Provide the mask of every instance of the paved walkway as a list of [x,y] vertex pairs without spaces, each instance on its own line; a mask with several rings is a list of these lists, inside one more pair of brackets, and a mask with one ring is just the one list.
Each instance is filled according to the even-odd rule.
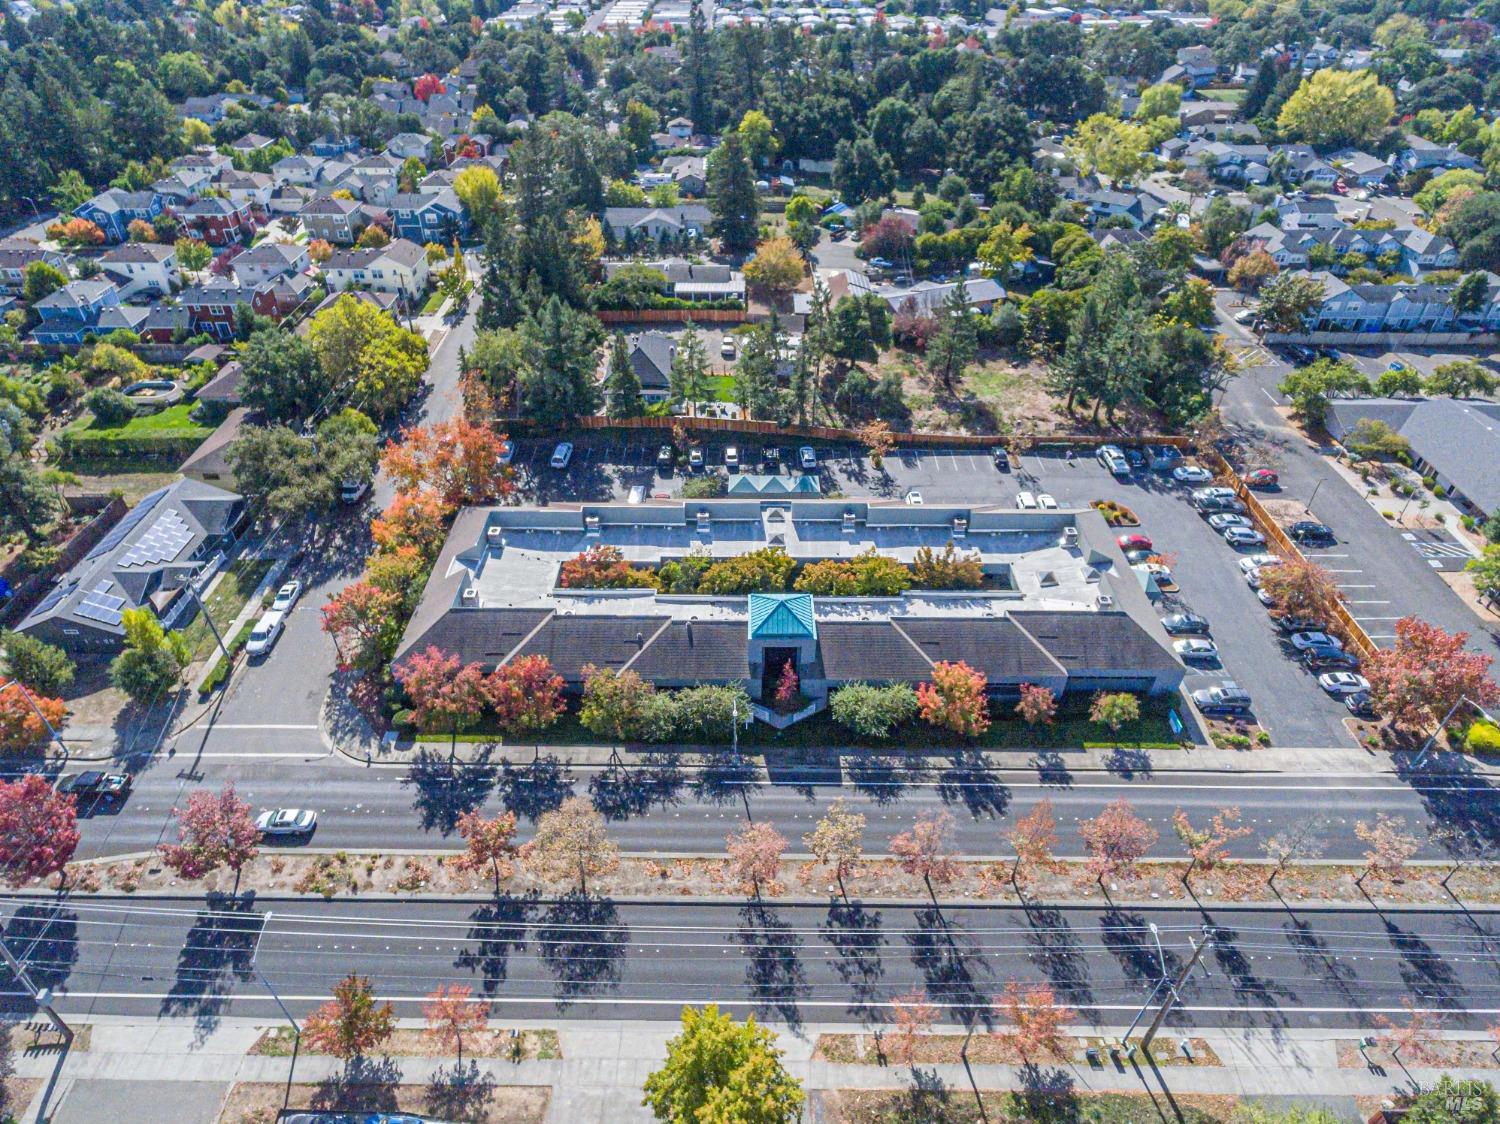
[[[60,1121],[94,1119],[77,1113],[88,1106],[154,1096],[159,1104],[173,1104],[173,1124],[212,1124],[223,1097],[235,1082],[286,1082],[292,1062],[287,1058],[248,1056],[267,1021],[229,1018],[205,1024],[186,1019],[149,1021],[101,1017],[93,1022],[90,1048],[64,1058],[51,1094],[47,1118]],[[1355,1096],[1382,1097],[1417,1083],[1430,1086],[1443,1072],[1495,1082],[1500,1068],[1466,1070],[1343,1068],[1338,1065],[1338,1042],[1355,1040],[1356,1032],[1237,1030],[1193,1031],[1208,1042],[1223,1064],[1166,1065],[1154,1073],[1108,1060],[1056,1067],[1076,1091],[1211,1093],[1315,1099],[1351,1110]],[[498,1085],[546,1086],[552,1090],[548,1120],[566,1124],[601,1124],[652,1119],[638,1104],[644,1079],[660,1062],[676,1023],[625,1021],[518,1023],[526,1027],[551,1027],[559,1031],[562,1059],[525,1061],[479,1060],[479,1071]],[[809,1090],[910,1087],[913,1075],[908,1067],[831,1063],[811,1060],[819,1032],[849,1033],[848,1025],[811,1025],[794,1032],[777,1027],[788,1066]],[[1021,1088],[1018,1066],[973,1064],[972,1083],[982,1089]],[[331,1057],[303,1055],[294,1064],[298,1084],[337,1077],[344,1065]],[[399,1058],[397,1062],[403,1083],[426,1084],[451,1058]],[[15,1059],[17,1077],[49,1080],[58,1066],[56,1054],[20,1054]],[[922,1065],[921,1069],[957,1092],[970,1088],[970,1070],[961,1065]],[[1078,1027],[1076,1032],[1118,1039],[1124,1027]],[[40,1093],[18,1118],[25,1124],[39,1120]],[[1484,1034],[1455,1034],[1448,1037],[1490,1041]],[[404,1019],[402,1026],[421,1026],[420,1020]]]

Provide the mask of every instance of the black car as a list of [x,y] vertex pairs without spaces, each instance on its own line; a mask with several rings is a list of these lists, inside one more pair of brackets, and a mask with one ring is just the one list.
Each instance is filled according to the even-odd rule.
[[1306,542],[1310,541],[1325,542],[1335,540],[1334,531],[1326,525],[1319,522],[1303,520],[1293,523],[1288,529],[1289,535],[1298,542]]
[[675,452],[672,444],[664,444],[659,447],[656,459],[657,467],[664,472],[670,470],[675,462]]
[[124,797],[130,790],[132,781],[128,774],[115,774],[92,770],[60,778],[56,785],[57,792],[64,794],[70,794],[80,797],[90,797],[111,799]]
[[1302,651],[1302,662],[1308,669],[1321,672],[1338,670],[1355,671],[1360,667],[1358,658],[1347,652],[1329,645],[1317,645]]
[[996,468],[1002,472],[1006,472],[1010,471],[1010,461],[1007,450],[1002,447],[996,446],[991,451],[991,455]]
[[1124,449],[1125,456],[1132,469],[1139,471],[1143,470],[1146,464],[1146,460],[1145,456],[1140,448],[1132,446],[1126,446]]
[[1372,719],[1378,716],[1373,703],[1372,697],[1368,691],[1359,691],[1347,696],[1344,701],[1346,707],[1352,715],[1362,718]]
[[762,472],[771,474],[778,473],[781,469],[783,458],[781,448],[774,446],[766,446],[760,453],[760,465]]
[[1170,635],[1178,635],[1199,634],[1209,632],[1209,622],[1201,616],[1191,613],[1184,612],[1169,615],[1162,620],[1163,627]]

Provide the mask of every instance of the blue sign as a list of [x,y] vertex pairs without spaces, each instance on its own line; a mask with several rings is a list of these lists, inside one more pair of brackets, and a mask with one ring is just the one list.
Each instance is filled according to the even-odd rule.
[[1168,713],[1169,726],[1175,736],[1180,736],[1183,734],[1185,727],[1175,708],[1171,708]]

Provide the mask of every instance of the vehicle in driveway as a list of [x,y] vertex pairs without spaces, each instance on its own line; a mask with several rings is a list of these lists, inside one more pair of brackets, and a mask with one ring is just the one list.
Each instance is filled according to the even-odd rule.
[[734,445],[730,445],[726,447],[724,454],[724,462],[727,469],[732,472],[738,471],[741,463],[739,449]]
[[358,504],[370,490],[370,480],[365,480],[347,480],[342,482],[340,488],[340,499],[342,503],[349,505]]
[[1153,542],[1149,537],[1139,532],[1122,534],[1117,537],[1117,545],[1123,550],[1132,550],[1136,549],[1153,550]]
[[299,599],[302,592],[302,584],[300,580],[293,580],[283,584],[278,590],[270,608],[272,612],[288,613]]
[[56,784],[56,791],[62,794],[83,798],[110,799],[123,799],[131,790],[132,780],[128,774],[107,772],[99,770],[90,770],[60,778]]
[[1320,631],[1305,631],[1291,634],[1290,641],[1294,648],[1299,651],[1321,646],[1333,647],[1342,650],[1343,642],[1331,634]]
[[729,360],[735,359],[736,355],[736,346],[733,338],[729,336],[725,336],[721,344],[720,353],[722,359]]
[[799,465],[804,472],[815,472],[818,467],[818,461],[815,449],[810,446],[801,446],[798,452]]
[[1279,476],[1273,469],[1259,468],[1246,473],[1243,478],[1246,485],[1252,488],[1276,488],[1279,484]]
[[1195,465],[1181,465],[1172,470],[1172,478],[1180,483],[1207,483],[1214,478],[1211,471],[1201,466]]
[[1358,691],[1345,696],[1344,703],[1347,710],[1355,717],[1367,719],[1375,719],[1378,715],[1371,694],[1367,691]]
[[1245,516],[1234,513],[1222,512],[1210,516],[1207,521],[1212,528],[1221,532],[1232,527],[1250,527],[1254,524]]
[[1018,492],[1015,501],[1016,507],[1021,510],[1034,510],[1038,508],[1038,504],[1036,498],[1033,493],[1025,490]]
[[311,833],[316,825],[317,817],[315,812],[307,809],[286,809],[267,810],[257,817],[256,826],[263,836],[279,836],[298,835]]
[[268,611],[256,623],[245,646],[246,655],[253,659],[262,657],[268,654],[284,630],[285,613],[272,611]]
[[1168,633],[1173,635],[1207,633],[1210,629],[1209,623],[1207,619],[1196,614],[1185,612],[1168,615],[1162,619],[1162,625]]
[[991,456],[996,469],[1002,472],[1006,472],[1010,471],[1010,460],[1007,450],[1001,446],[992,447]]
[[561,470],[568,468],[574,449],[572,442],[560,442],[554,449],[549,462],[552,469]]
[[1294,522],[1287,530],[1288,535],[1298,542],[1326,542],[1333,541],[1335,537],[1333,530],[1325,524],[1318,522],[1305,520]]
[[1217,648],[1213,641],[1203,637],[1188,637],[1174,641],[1173,646],[1174,651],[1185,661],[1194,662],[1217,661],[1218,655]]
[[1222,531],[1223,539],[1232,546],[1238,548],[1264,545],[1266,541],[1264,535],[1250,527],[1240,526],[1232,526]]
[[1344,697],[1362,692],[1369,693],[1369,683],[1364,677],[1350,671],[1334,671],[1318,675],[1318,683],[1325,692],[1336,697]]
[[1241,325],[1249,325],[1255,322],[1258,316],[1257,310],[1247,308],[1241,310],[1235,314],[1233,318],[1235,322]]
[[1316,671],[1356,671],[1360,664],[1355,656],[1337,648],[1320,645],[1303,651],[1301,655],[1302,662],[1308,669]]
[[663,444],[659,447],[656,459],[656,463],[659,471],[664,475],[670,472],[675,463],[675,450],[671,444]]
[[636,484],[631,487],[627,497],[627,504],[636,505],[643,503],[646,496],[646,486],[641,484]]
[[1249,694],[1233,682],[1226,682],[1216,686],[1191,691],[1192,701],[1204,715],[1219,716],[1244,714],[1250,711],[1252,702]]

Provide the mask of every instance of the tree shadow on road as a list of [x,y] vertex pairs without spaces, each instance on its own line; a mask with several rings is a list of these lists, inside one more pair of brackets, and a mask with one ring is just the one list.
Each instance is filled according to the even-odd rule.
[[1078,937],[1064,915],[1058,909],[1026,907],[1026,914],[1030,927],[1026,935],[1030,958],[1058,993],[1061,1001],[1078,1010],[1085,1021],[1098,1021],[1089,973],[1089,964]]
[[1292,1008],[1296,995],[1292,989],[1258,975],[1239,946],[1239,933],[1233,928],[1217,924],[1205,911],[1204,920],[1214,929],[1214,939],[1210,950],[1219,968],[1234,985],[1235,996],[1260,1008],[1258,1021],[1271,1028],[1274,1040],[1282,1042],[1282,1032],[1290,1023],[1283,1007]]
[[519,951],[525,948],[527,930],[535,904],[534,900],[506,895],[472,912],[469,916],[471,924],[465,939],[471,944],[454,960],[455,967],[466,969],[479,974],[483,993],[494,995],[508,978],[509,957],[512,950]]
[[1104,765],[1107,771],[1127,780],[1134,779],[1138,776],[1148,779],[1153,776],[1153,768],[1150,755],[1146,750],[1115,746],[1104,760]]
[[594,806],[607,820],[621,821],[650,812],[656,806],[666,807],[677,802],[685,781],[675,756],[662,755],[633,766],[614,763],[590,778],[589,789]]
[[1399,955],[1398,967],[1405,987],[1426,1001],[1445,1008],[1456,1009],[1463,1007],[1466,989],[1460,984],[1451,966],[1448,954],[1438,952],[1418,934],[1401,928],[1388,917],[1382,917],[1382,923],[1386,933]]
[[704,754],[694,787],[694,795],[703,802],[723,805],[747,799],[748,788],[756,777],[756,767],[742,756],[726,750],[708,752]]
[[982,754],[967,751],[954,754],[952,766],[942,770],[939,776],[939,794],[946,804],[962,803],[974,818],[999,818],[1004,816],[1011,799],[1011,789],[1001,782]]
[[884,969],[881,951],[887,942],[883,934],[881,914],[858,903],[836,902],[830,905],[827,919],[822,928],[823,937],[838,955],[833,967],[853,997],[847,1007],[850,1013],[872,1021],[880,1018],[883,1010],[880,1000]]
[[210,899],[210,907],[198,914],[179,952],[173,985],[160,1003],[160,1016],[193,1016],[196,1040],[201,1043],[213,1031],[231,1001],[237,985],[253,979],[253,957],[266,917],[254,910],[253,899],[216,896]]
[[1055,750],[1038,750],[1033,757],[1033,763],[1037,769],[1038,779],[1042,784],[1059,788],[1072,788],[1073,778],[1062,755]]
[[[23,904],[14,910],[0,937],[15,958],[21,962],[33,984],[38,988],[59,988],[66,982],[77,963],[79,953],[77,913],[62,903]],[[0,1010],[34,1010],[30,999],[20,994],[22,987],[8,966],[0,962],[0,985],[7,994],[0,998]]]
[[898,757],[878,756],[856,756],[849,761],[846,771],[849,782],[853,788],[879,805],[885,805],[899,801],[905,792],[908,781],[916,778]]
[[539,916],[535,933],[541,961],[555,977],[554,997],[560,1011],[578,999],[600,994],[616,987],[622,976],[631,937],[629,926],[621,919],[617,906],[609,899],[592,897],[575,891],[560,898]]
[[545,813],[556,809],[573,793],[574,779],[570,765],[555,754],[537,755],[531,763],[519,765],[506,761],[502,766],[497,787],[505,807],[519,818],[535,821]]
[[483,805],[495,782],[495,769],[486,763],[459,765],[425,748],[412,761],[408,771],[401,783],[414,789],[413,805],[423,831],[436,831],[445,836],[453,833],[462,815]]
[[982,978],[992,974],[993,969],[976,941],[960,924],[949,920],[935,906],[916,910],[914,917],[916,927],[905,935],[912,960],[923,976],[927,993],[934,1003],[947,1006],[952,1019],[971,1029],[981,1022],[987,1030],[994,1024],[987,986],[981,986]]
[[1356,972],[1333,953],[1309,922],[1300,921],[1294,917],[1283,926],[1289,942],[1311,974],[1322,982],[1333,987],[1350,1006],[1363,1005],[1363,997],[1356,995]]
[[1181,960],[1171,948],[1164,945],[1161,954],[1144,917],[1137,913],[1124,913],[1116,908],[1112,908],[1100,918],[1102,942],[1119,962],[1126,977],[1136,982],[1153,984],[1165,977],[1173,978],[1181,968]]
[[750,995],[759,1013],[777,1016],[795,1030],[802,1026],[799,1002],[809,996],[811,991],[801,959],[802,938],[773,908],[755,900],[740,910],[741,924],[734,936],[746,956],[746,979]]

